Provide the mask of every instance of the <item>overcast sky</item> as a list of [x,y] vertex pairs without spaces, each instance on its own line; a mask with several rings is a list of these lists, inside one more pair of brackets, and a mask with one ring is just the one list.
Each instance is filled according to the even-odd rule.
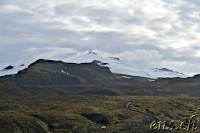
[[109,56],[116,56],[125,61],[131,62],[137,66],[146,67],[157,67],[161,68],[166,67],[173,70],[185,73],[200,73],[200,1],[196,0],[108,0],[42,0],[0,0],[0,68],[10,65],[17,65],[30,59],[58,57],[67,57],[77,52],[82,52],[91,49],[96,49]]

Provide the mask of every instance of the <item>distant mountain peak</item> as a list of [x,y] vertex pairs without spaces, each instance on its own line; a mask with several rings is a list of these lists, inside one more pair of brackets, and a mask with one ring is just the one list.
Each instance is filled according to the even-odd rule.
[[[162,78],[167,78],[180,77],[184,78],[188,77],[188,76],[182,73],[177,72],[166,68],[151,68],[139,67],[132,63],[128,63],[119,59],[120,58],[114,57],[106,57],[106,53],[104,56],[104,52],[97,52],[99,51],[97,50],[93,50],[91,49],[87,51],[80,54],[81,53],[78,53],[74,55],[64,59],[62,59],[63,62],[74,63],[91,63],[91,62],[99,65],[109,67],[112,73],[119,74],[123,74],[133,76],[149,78],[153,79]],[[19,70],[23,70],[23,69],[27,68],[27,65],[23,65],[16,67],[12,68],[12,66],[11,66],[6,69],[0,71],[0,76],[10,75],[13,74],[17,74]],[[36,61],[29,65],[30,66],[36,63],[40,62],[44,63],[46,62],[53,63],[49,60],[40,59]]]
[[91,48],[88,53],[89,54],[97,55],[97,53],[95,53]]
[[23,65],[17,66],[8,65],[10,66],[8,66],[5,68],[1,70],[0,71],[0,77],[3,76],[12,75],[13,76],[18,73],[18,71],[25,69],[27,66]]
[[115,57],[110,57],[110,59],[119,60],[121,60],[119,58]]
[[156,68],[159,70],[165,71],[174,72],[172,70],[165,68]]
[[192,77],[196,78],[200,78],[200,74],[197,74]]
[[134,64],[125,62],[126,61],[121,61],[119,58],[115,57],[105,57],[104,55],[100,55],[104,53],[102,52],[98,53],[98,56],[91,48],[88,53],[89,54],[75,55],[64,60],[66,62],[77,63],[92,62],[97,64],[103,66],[109,67],[112,72],[116,74],[124,74],[133,76],[144,77],[153,79],[162,78],[167,78],[180,77],[185,78],[188,76],[178,72],[175,72],[166,68],[160,68],[162,69],[156,68],[148,68],[135,66]]
[[10,65],[5,68],[2,70],[9,70],[14,68],[14,67]]
[[28,66],[28,68],[21,71],[16,75],[15,74],[15,79],[17,79],[17,82],[20,83],[30,85],[52,86],[57,85],[75,85],[90,81],[96,79],[117,79],[117,77],[108,69],[110,68],[105,67],[92,63],[83,63],[79,64],[75,63],[67,63],[60,61],[50,60],[44,59],[40,59]]

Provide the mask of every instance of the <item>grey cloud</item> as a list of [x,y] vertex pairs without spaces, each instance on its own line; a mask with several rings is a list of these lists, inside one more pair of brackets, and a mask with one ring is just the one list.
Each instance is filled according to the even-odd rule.
[[[121,8],[115,5],[108,5],[104,7],[90,5],[90,1],[84,4],[78,2],[52,1],[45,1],[5,0],[0,0],[0,6],[6,6],[10,5],[17,6],[21,9],[15,12],[0,12],[0,50],[1,54],[0,62],[3,64],[13,63],[22,58],[24,58],[24,50],[35,47],[39,48],[52,47],[71,48],[81,52],[90,49],[99,49],[113,54],[122,53],[125,51],[136,51],[137,49],[152,50],[156,50],[164,56],[157,62],[151,61],[147,62],[143,61],[135,61],[134,63],[143,66],[151,67],[153,65],[162,65],[159,61],[165,62],[169,61],[186,62],[183,66],[176,66],[176,64],[172,67],[183,72],[199,72],[198,67],[199,57],[194,56],[194,52],[198,52],[200,49],[198,46],[200,41],[198,37],[199,23],[199,19],[189,16],[191,12],[199,12],[200,2],[193,0],[173,1],[175,0],[163,0],[166,10],[161,16],[157,17],[157,13],[145,12],[146,7],[138,7],[136,6],[140,1],[134,2],[133,6],[126,6],[126,8]],[[197,29],[191,29],[193,25],[197,25]],[[184,47],[181,47],[181,42],[185,42]],[[133,14],[129,13],[128,10],[133,10]],[[156,34],[151,36],[151,32]],[[49,48],[46,52],[51,52]],[[177,43],[178,48],[174,47]],[[40,49],[38,52],[42,53]]]
[[[72,16],[79,17],[83,16],[87,17],[92,21],[98,24],[108,24],[112,25],[113,24],[117,21],[119,21],[121,17],[131,16],[126,13],[124,13],[119,10],[113,10],[105,8],[99,8],[91,6],[85,5],[69,4],[65,4],[63,5],[57,6],[55,9],[55,13],[58,15],[62,15],[66,17],[70,17]],[[77,22],[76,20],[75,22]]]

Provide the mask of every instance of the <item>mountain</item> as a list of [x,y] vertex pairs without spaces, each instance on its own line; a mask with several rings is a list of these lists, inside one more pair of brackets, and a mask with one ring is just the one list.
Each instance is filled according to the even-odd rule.
[[12,81],[22,84],[31,85],[50,86],[61,85],[71,85],[75,84],[75,85],[84,83],[85,82],[96,79],[104,79],[104,78],[108,79],[117,78],[114,74],[110,72],[109,68],[100,66],[94,63],[83,63],[79,64],[73,63],[65,63],[61,61],[57,61],[40,59],[35,62],[29,65],[26,69],[19,71],[17,75],[12,78],[11,77]]
[[[99,57],[94,51],[89,51],[88,53],[80,55],[76,55],[65,60],[65,62],[52,60],[40,59],[27,66],[23,65],[16,67],[11,65],[0,71],[5,75],[0,78],[0,117],[0,125],[1,123],[0,132],[35,132],[46,133],[75,132],[79,133],[86,132],[119,132],[123,133],[132,132],[151,132],[148,127],[153,121],[172,120],[174,119],[179,122],[185,121],[188,122],[191,114],[197,115],[200,109],[198,106],[199,102],[199,98],[191,98],[191,96],[196,97],[200,97],[200,75],[196,75],[188,78],[159,78],[154,80],[154,82],[150,82],[143,77],[150,77],[163,74],[177,76],[183,74],[164,68],[147,69],[145,68],[138,68],[131,64],[126,63],[115,57],[107,58]],[[175,132],[181,132],[175,128]],[[120,71],[122,73],[116,73]]]
[[9,95],[29,95],[33,94],[33,93],[26,89],[24,89],[18,86],[13,82],[12,82],[5,80],[0,80],[0,95],[8,96]]
[[[178,77],[185,78],[188,76],[187,75],[177,72],[170,70],[166,68],[147,68],[143,67],[143,68],[135,66],[134,64],[128,63],[124,61],[121,61],[119,58],[115,57],[109,57],[105,58],[91,50],[88,51],[81,54],[77,54],[68,58],[62,59],[63,62],[78,63],[90,63],[92,62],[98,64],[98,65],[108,67],[111,71],[113,73],[122,78],[130,78],[132,77],[143,80],[150,80],[160,78],[169,78]],[[18,71],[26,68],[29,67],[25,65],[21,65],[17,67],[9,66],[4,69],[0,71],[0,76],[11,75],[17,74]]]
[[[40,59],[35,62],[31,64],[26,68],[19,71],[16,75],[12,76],[4,76],[0,78],[0,95],[103,95],[116,96],[131,95],[142,96],[146,95],[151,96],[188,96],[200,96],[200,91],[199,89],[200,85],[199,81],[200,79],[198,74],[193,77],[185,78],[157,78],[154,82],[150,82],[144,78],[140,77],[122,74],[118,75],[111,72],[107,66],[112,62],[105,62],[97,60],[93,60],[93,62],[87,63],[68,63],[60,61]],[[90,53],[86,55],[88,56],[97,56],[96,54]],[[161,71],[171,72],[171,70],[165,69]],[[113,59],[116,61],[121,61],[118,59]],[[11,70],[15,68],[10,66]]]
[[128,78],[132,76],[143,77],[152,79],[163,78],[168,78],[179,77],[184,78],[188,77],[184,74],[177,72],[175,72],[166,68],[158,69],[160,68],[141,68],[134,65],[133,64],[122,61],[118,58],[116,57],[112,57],[104,58],[100,56],[96,53],[91,50],[87,53],[85,53],[81,55],[78,54],[64,60],[66,62],[80,63],[87,62],[93,62],[99,64],[97,65],[105,66],[109,67],[111,71],[112,72],[116,74],[122,74],[126,77],[128,77]]
[[5,76],[9,76],[7,75],[15,76],[13,75],[17,74],[17,72],[26,68],[28,67],[23,64],[19,66],[14,67],[16,66],[12,66],[10,65],[5,68],[1,70],[0,71],[0,77]]
[[35,62],[31,64],[25,69],[20,71],[14,76],[5,76],[0,78],[0,85],[4,87],[0,89],[0,95],[108,95],[112,96],[137,94],[140,95],[146,94],[147,95],[152,95],[155,89],[150,87],[145,88],[145,84],[140,81],[133,79],[123,78],[119,78],[111,72],[109,68],[104,66],[101,66],[93,62],[89,63],[79,63],[81,64],[73,63],[67,63],[60,61],[48,60],[40,59]]

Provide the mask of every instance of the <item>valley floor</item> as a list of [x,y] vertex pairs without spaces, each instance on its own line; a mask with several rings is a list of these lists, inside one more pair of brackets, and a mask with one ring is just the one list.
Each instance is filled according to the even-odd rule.
[[[0,97],[0,132],[3,133],[39,133],[73,133],[111,133],[115,132],[116,133],[149,132],[163,132],[164,127],[166,132],[171,129],[173,130],[169,132],[180,132],[185,131],[192,132],[200,132],[200,98],[194,97],[168,97],[132,96],[88,96],[67,95],[63,96],[24,96]],[[153,131],[150,130],[150,124]],[[197,129],[192,131],[192,128]],[[160,125],[159,122],[163,122]]]

